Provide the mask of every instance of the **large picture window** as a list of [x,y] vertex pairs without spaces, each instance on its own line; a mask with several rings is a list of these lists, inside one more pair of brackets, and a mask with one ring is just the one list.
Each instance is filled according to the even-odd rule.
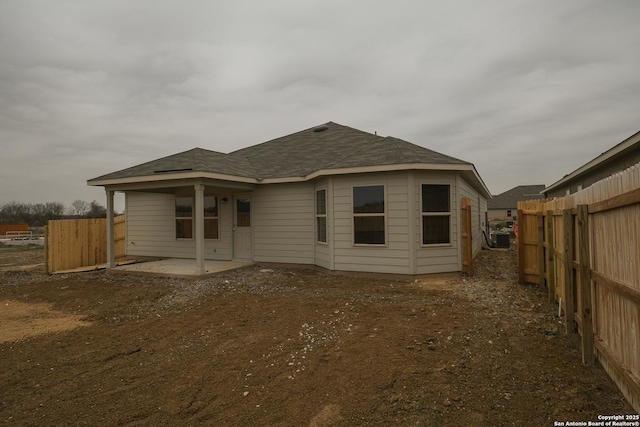
[[354,244],[383,245],[386,243],[385,220],[385,197],[383,184],[374,186],[369,186],[353,187],[353,222]]
[[451,220],[450,186],[440,184],[436,185],[428,184],[422,184],[422,201],[421,205],[422,225],[422,245],[441,244],[449,244],[451,240],[450,234]]
[[327,243],[327,216],[326,189],[316,190],[316,226],[317,242],[322,243]]
[[[192,239],[194,234],[194,197],[190,196],[175,196],[176,239]],[[204,196],[204,235],[205,239],[219,239],[218,196]]]

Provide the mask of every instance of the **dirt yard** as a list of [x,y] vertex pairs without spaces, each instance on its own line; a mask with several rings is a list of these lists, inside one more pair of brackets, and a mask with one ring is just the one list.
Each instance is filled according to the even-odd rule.
[[197,426],[551,426],[556,422],[597,420],[598,414],[630,414],[635,413],[599,366],[582,366],[577,339],[565,334],[543,289],[517,284],[514,251],[483,251],[475,261],[476,277],[463,279],[459,274],[431,277],[409,278],[331,274],[324,271],[259,265],[197,281],[115,275],[97,272],[50,276],[41,273],[42,249],[19,250],[0,247],[0,424],[23,426]]

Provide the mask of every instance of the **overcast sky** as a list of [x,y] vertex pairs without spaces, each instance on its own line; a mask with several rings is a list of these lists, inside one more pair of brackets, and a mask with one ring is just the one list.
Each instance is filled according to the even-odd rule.
[[178,1],[88,0],[0,0],[0,203],[60,201],[68,205],[76,199],[105,201],[104,189],[85,186],[88,179],[171,154],[199,147],[226,153],[330,121],[386,136],[390,135],[474,163],[493,195],[520,184],[548,185],[640,130],[640,0],[405,0],[383,1],[361,0]]

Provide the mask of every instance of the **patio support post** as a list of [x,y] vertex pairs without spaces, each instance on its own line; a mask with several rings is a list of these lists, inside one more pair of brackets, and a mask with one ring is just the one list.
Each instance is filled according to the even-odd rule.
[[195,207],[194,205],[195,213],[195,232],[196,254],[196,275],[205,275],[204,258],[204,184],[195,184]]
[[106,222],[107,246],[107,253],[106,268],[112,268],[116,266],[115,261],[115,248],[114,225],[114,191],[110,190],[106,190],[106,207],[107,215]]

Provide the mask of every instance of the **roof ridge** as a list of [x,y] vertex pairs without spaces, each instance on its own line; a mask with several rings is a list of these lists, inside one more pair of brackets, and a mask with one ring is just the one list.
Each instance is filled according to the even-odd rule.
[[295,135],[300,134],[324,125],[331,123],[332,122],[328,122],[322,125],[316,125],[306,129],[302,130],[286,135],[267,140],[257,144],[246,147],[241,148],[228,153],[230,155],[236,155],[240,152],[262,146],[265,144],[274,142],[275,141],[291,137]]
[[[396,143],[399,149],[402,150],[402,147],[398,146],[398,142],[402,142],[406,148],[410,148],[414,150],[425,150],[431,153],[437,154],[439,156],[453,160],[460,163],[469,164],[473,164],[463,160],[434,150],[430,148],[424,147],[406,140],[392,136],[386,137],[393,139]],[[404,157],[406,158],[403,152],[401,152]]]
[[[373,142],[373,144],[365,146],[351,153],[345,154],[345,155],[335,159],[336,160],[325,166],[331,167],[342,161],[343,159],[355,157],[364,150],[371,149],[372,145],[382,142],[386,137],[378,136],[380,135],[371,134]],[[366,141],[369,142],[371,141]]]
[[[398,143],[399,139],[394,137],[391,137],[392,142],[395,144],[397,150],[402,158],[406,161],[408,160],[404,153],[402,149],[399,145]],[[388,136],[383,138],[385,138],[385,139],[390,137]]]
[[251,159],[245,156],[238,156],[240,157],[245,160],[246,160],[249,165],[252,169],[253,171],[253,175],[254,175],[256,179],[261,180],[264,178],[258,173],[258,170],[254,164],[251,160]]
[[379,135],[364,131],[348,126],[337,123],[332,121],[325,122],[327,123],[312,126],[308,128],[286,135],[274,138],[263,142],[236,150],[227,154],[232,155],[236,155],[241,152],[247,150],[251,149],[252,150],[265,144],[274,142],[279,140],[286,139],[290,138],[296,135],[305,133],[321,127],[330,125],[348,129],[352,131],[368,134],[372,136],[379,136]]

